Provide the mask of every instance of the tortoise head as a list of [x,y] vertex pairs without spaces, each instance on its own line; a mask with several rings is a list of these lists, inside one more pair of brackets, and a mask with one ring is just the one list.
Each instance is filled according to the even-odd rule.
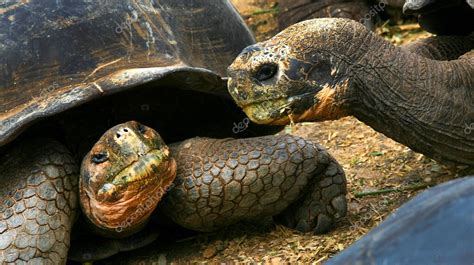
[[80,179],[80,202],[85,214],[90,222],[97,227],[99,231],[106,231],[116,236],[125,236],[139,229],[146,221],[166,191],[171,185],[176,175],[176,164],[174,159],[170,157],[169,150],[158,133],[152,129],[134,121],[130,121],[116,126],[108,130],[93,147],[82,161]]
[[291,121],[307,121],[336,119],[346,115],[340,105],[338,94],[347,87],[347,80],[341,78],[338,67],[338,59],[334,57],[331,51],[332,40],[325,35],[342,24],[347,20],[331,19],[319,19],[298,23],[288,28],[269,40],[245,48],[228,69],[229,83],[229,91],[236,103],[241,107],[252,121],[261,124],[287,124]]

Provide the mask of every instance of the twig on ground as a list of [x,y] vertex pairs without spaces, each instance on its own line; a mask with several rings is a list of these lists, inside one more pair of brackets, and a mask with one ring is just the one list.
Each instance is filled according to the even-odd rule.
[[411,190],[417,190],[425,188],[429,186],[429,184],[414,184],[416,185],[405,186],[407,187],[396,188],[384,189],[372,191],[362,192],[358,192],[353,195],[357,198],[358,198],[367,196],[385,194],[388,193],[397,192],[401,192]]

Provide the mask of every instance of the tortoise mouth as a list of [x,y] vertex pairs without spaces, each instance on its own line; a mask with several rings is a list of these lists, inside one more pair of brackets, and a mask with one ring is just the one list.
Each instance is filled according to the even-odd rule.
[[243,110],[250,119],[254,122],[258,124],[286,124],[278,122],[288,117],[288,113],[291,111],[291,107],[286,99],[271,99],[269,100],[252,102],[241,107]]
[[301,114],[312,107],[314,104],[314,93],[303,93],[305,94],[291,96],[283,98],[276,98],[247,102],[241,107],[249,118],[254,122],[260,124],[283,125],[298,121]]
[[119,195],[126,191],[134,191],[139,192],[146,187],[150,185],[159,186],[161,177],[167,170],[166,166],[164,166],[169,160],[169,152],[167,148],[164,149],[153,149],[144,155],[140,156],[138,160],[133,162],[112,177],[112,179],[103,184],[101,188],[97,192],[96,197],[99,202],[112,202],[118,199]]
[[93,223],[95,227],[106,233],[108,237],[119,237],[126,236],[135,232],[142,228],[166,192],[171,186],[176,176],[176,163],[174,159],[169,156],[169,150],[167,146],[160,149],[153,149],[141,156],[135,161],[124,168],[109,181],[102,185],[96,193],[90,187],[81,182],[84,187],[80,191],[87,193],[87,197],[81,194],[81,204],[88,219]]

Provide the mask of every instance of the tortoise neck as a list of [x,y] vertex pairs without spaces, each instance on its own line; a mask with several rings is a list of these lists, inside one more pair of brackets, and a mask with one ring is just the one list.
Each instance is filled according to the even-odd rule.
[[[360,44],[359,52],[345,53],[349,59],[348,75],[350,82],[345,99],[349,113],[378,131],[399,142],[438,161],[454,162],[461,164],[474,164],[474,89],[474,56],[452,61],[438,61],[430,60],[390,44],[374,34],[370,33],[364,40],[357,39],[347,43]],[[468,133],[472,126],[471,134]]]

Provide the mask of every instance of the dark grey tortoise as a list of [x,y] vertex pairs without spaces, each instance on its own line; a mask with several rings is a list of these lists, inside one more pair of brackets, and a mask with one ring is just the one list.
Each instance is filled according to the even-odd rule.
[[402,206],[378,226],[346,249],[328,261],[324,265],[335,265],[352,264],[356,265],[397,264],[472,264],[474,257],[473,245],[474,241],[474,176],[469,176],[444,183],[421,193]]

